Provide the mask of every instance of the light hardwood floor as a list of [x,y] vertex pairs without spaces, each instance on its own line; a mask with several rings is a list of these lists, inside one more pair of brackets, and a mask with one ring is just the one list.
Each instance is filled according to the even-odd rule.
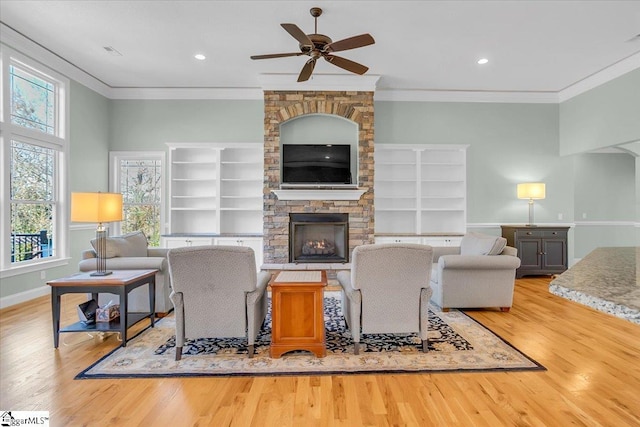
[[[0,410],[50,410],[51,426],[224,426],[228,425],[249,426],[376,426],[380,425],[439,426],[636,426],[640,425],[640,326],[550,294],[547,289],[550,278],[517,279],[514,306],[509,313],[490,310],[470,311],[470,315],[545,366],[548,371],[520,372],[265,377],[92,380],[73,380],[73,376],[118,345],[114,335],[102,342],[82,334],[61,334],[61,348],[53,350],[50,299],[45,297],[0,311]],[[83,297],[66,295],[63,299],[64,318],[76,320],[75,307]]]

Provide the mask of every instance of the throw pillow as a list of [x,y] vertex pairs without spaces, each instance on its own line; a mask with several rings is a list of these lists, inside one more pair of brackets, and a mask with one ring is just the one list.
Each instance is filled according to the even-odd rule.
[[[104,258],[125,257],[146,257],[148,243],[146,237],[142,231],[137,231],[122,236],[106,237],[106,253]],[[91,240],[91,244],[96,251],[96,239]]]
[[473,232],[465,235],[461,242],[461,248],[460,255],[499,255],[503,250],[506,245],[506,239],[499,236],[491,236]]

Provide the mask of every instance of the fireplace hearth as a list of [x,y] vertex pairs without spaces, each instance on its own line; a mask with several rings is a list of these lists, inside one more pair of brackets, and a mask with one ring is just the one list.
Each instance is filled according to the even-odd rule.
[[347,263],[349,257],[348,244],[349,240],[348,233],[348,214],[333,214],[315,213],[295,214],[291,213],[290,218],[289,244],[290,262],[295,263]]

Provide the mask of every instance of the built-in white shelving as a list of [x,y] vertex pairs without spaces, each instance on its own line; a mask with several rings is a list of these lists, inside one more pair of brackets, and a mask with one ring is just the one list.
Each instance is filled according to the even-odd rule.
[[439,246],[458,243],[457,237],[466,231],[466,145],[398,144],[375,144],[375,213],[376,234],[389,234],[375,241],[426,242],[415,236],[442,236],[425,239],[438,239]]
[[193,235],[204,234],[233,234],[262,233],[263,146],[259,143],[169,143],[170,155],[170,193],[168,233]]

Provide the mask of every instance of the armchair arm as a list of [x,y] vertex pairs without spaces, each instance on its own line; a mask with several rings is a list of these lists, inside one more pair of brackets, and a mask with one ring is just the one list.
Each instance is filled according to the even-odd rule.
[[460,247],[458,246],[436,247],[434,245],[433,250],[433,262],[436,263],[441,256],[448,255],[459,255],[460,253]]
[[344,293],[351,302],[360,306],[361,300],[361,294],[359,289],[354,289],[351,283],[351,279],[350,272],[343,271],[338,273],[337,278],[341,286]]
[[150,257],[167,257],[167,254],[169,250],[168,248],[151,247],[147,247],[147,256]]
[[247,303],[249,306],[254,305],[261,299],[265,292],[268,283],[271,277],[270,273],[263,271],[258,274],[257,281],[257,285],[255,290],[247,292]]
[[507,255],[497,255],[493,256],[485,255],[446,255],[439,258],[438,265],[440,269],[466,269],[489,270],[508,270],[512,269],[514,270],[520,266],[520,260],[518,257]]

